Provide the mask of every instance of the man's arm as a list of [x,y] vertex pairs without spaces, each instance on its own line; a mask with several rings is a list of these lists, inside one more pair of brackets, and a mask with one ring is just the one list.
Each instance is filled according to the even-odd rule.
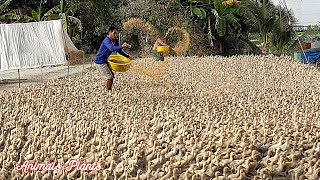
[[117,51],[122,49],[123,47],[117,43],[114,44],[116,45],[113,45],[110,38],[106,38],[103,42],[106,47],[111,51]]
[[118,53],[123,56],[127,58],[131,58],[129,57],[131,56],[126,53],[121,49],[117,50]]
[[160,38],[158,38],[155,43],[157,46],[167,46],[167,44],[163,42]]
[[[129,55],[122,50],[122,48],[116,51],[118,52],[118,53],[123,56],[127,58],[128,58],[131,56]],[[116,39],[115,45],[118,45],[119,43],[118,39],[117,41]]]

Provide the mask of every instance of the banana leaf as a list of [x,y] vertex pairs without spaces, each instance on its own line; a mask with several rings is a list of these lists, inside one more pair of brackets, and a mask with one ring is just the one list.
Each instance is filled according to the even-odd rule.
[[226,33],[226,19],[224,17],[220,17],[219,20],[218,29],[217,30],[220,37],[224,36]]
[[66,0],[60,0],[60,12],[65,13],[67,9],[67,4]]
[[220,0],[214,0],[214,10],[215,8],[218,12],[219,13],[221,9],[222,3],[222,1]]
[[32,13],[32,17],[35,21],[39,22],[41,17],[41,15],[37,12],[34,10],[33,9],[31,15]]
[[7,13],[8,14],[0,15],[0,20],[15,20],[19,18],[19,16],[17,14]]
[[1,11],[7,8],[10,3],[12,0],[8,0],[6,1],[1,5],[0,6],[0,11]]
[[29,16],[25,15],[19,15],[18,19],[17,20],[18,23],[26,23],[32,21],[34,21],[34,19]]
[[60,12],[60,5],[58,5],[56,6],[45,13],[44,16],[46,16],[46,17],[56,13]]
[[240,19],[233,14],[228,14],[225,16],[228,21],[232,23],[230,24],[233,24],[237,23]]
[[72,23],[77,25],[79,29],[80,32],[82,32],[82,25],[81,21],[77,18],[72,16],[68,16],[68,20]]
[[62,20],[63,29],[66,30],[68,29],[68,22],[67,15],[64,13],[60,13],[59,15],[61,20]]
[[192,12],[199,18],[201,19],[205,19],[206,17],[206,13],[204,9],[202,8],[193,8]]
[[203,2],[200,0],[188,0],[188,2],[193,3]]
[[50,20],[55,20],[59,19],[59,14],[52,14],[48,16],[47,19]]

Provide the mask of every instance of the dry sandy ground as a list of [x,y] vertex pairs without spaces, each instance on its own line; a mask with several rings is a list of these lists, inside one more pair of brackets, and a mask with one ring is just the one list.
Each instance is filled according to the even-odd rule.
[[[88,68],[94,67],[94,65],[89,63],[90,64],[83,64],[85,65],[80,64],[69,66],[69,73],[68,70],[68,66],[66,65],[54,66],[43,67],[42,71],[41,68],[23,69],[20,70],[20,88],[25,87],[39,83],[51,79],[57,79],[65,77],[69,75],[73,75],[79,73],[85,72]],[[0,91],[7,90],[18,89],[19,87],[19,81],[18,70],[10,70],[6,71],[0,71]]]

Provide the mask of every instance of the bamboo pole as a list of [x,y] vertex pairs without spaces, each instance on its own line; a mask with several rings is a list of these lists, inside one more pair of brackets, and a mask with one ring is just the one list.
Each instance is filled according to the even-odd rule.
[[18,69],[18,79],[19,89],[21,87],[20,82],[20,69]]

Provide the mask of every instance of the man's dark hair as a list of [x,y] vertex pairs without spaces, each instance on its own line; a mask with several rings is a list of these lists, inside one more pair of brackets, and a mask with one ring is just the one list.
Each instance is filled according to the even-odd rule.
[[116,30],[118,30],[116,27],[112,26],[109,28],[108,34],[113,31]]

